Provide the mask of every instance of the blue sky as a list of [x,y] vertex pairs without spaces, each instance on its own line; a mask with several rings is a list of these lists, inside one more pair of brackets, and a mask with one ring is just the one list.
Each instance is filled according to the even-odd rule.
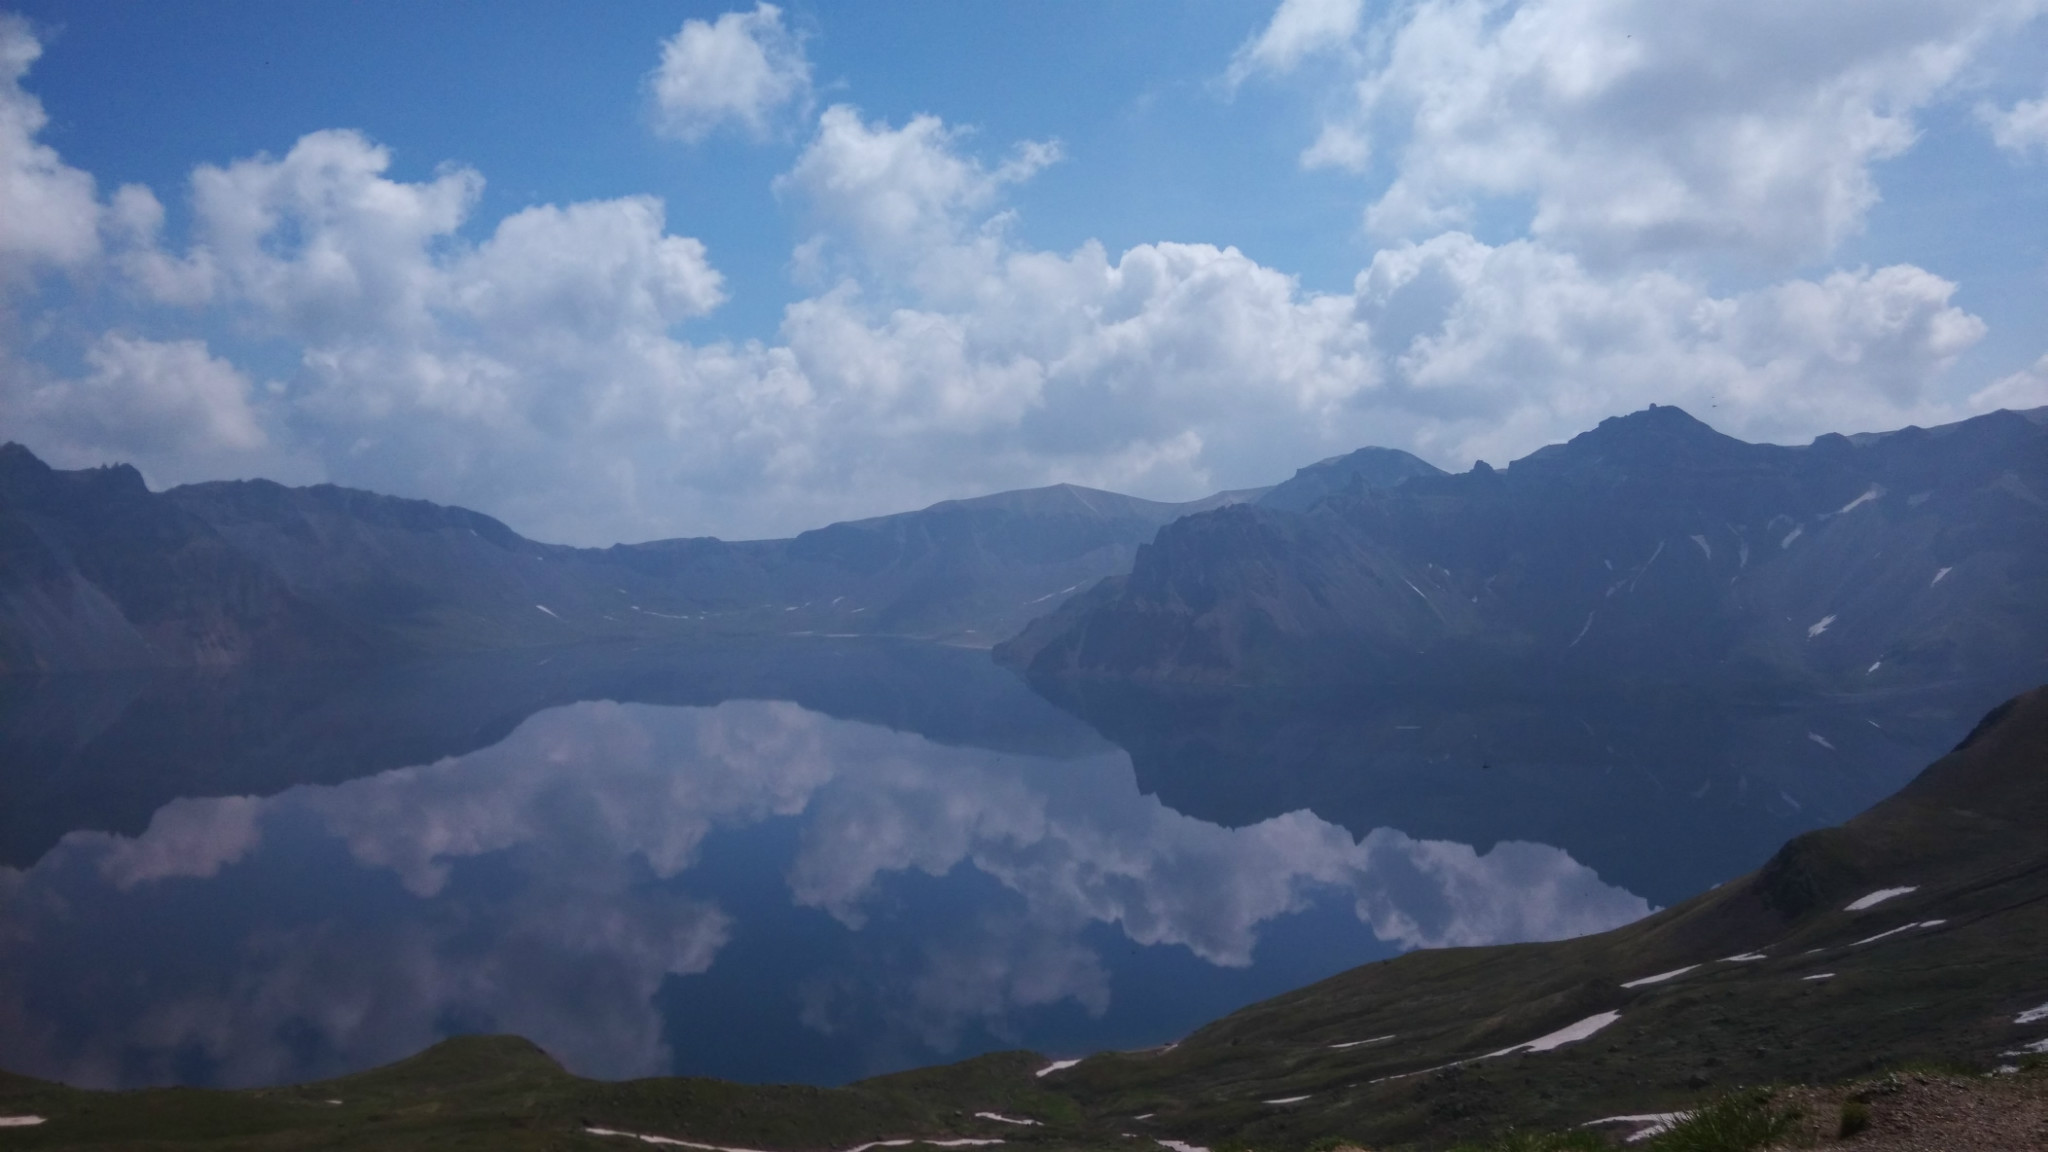
[[1470,0],[968,4],[197,4],[13,4],[0,37],[0,429],[65,466],[129,459],[157,484],[248,474],[345,483],[482,508],[536,537],[585,543],[686,534],[769,535],[953,496],[1067,480],[1169,499],[1278,480],[1306,461],[1371,442],[1409,448],[1449,468],[1506,460],[1646,402],[1678,403],[1737,436],[1787,441],[2048,402],[2048,23],[2042,1]]

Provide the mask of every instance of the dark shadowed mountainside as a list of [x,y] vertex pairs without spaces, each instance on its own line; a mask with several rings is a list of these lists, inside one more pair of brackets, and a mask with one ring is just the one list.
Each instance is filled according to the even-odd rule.
[[786,540],[729,542],[704,537],[588,550],[536,543],[478,512],[325,485],[294,489],[266,481],[206,482],[153,494],[132,467],[53,470],[20,445],[0,446],[0,673],[136,667],[232,667],[312,660],[366,660],[615,639],[671,638],[706,633],[899,635],[986,647],[1080,588],[1127,568],[1139,544],[1181,514],[1261,494],[1233,493],[1185,504],[1161,503],[1065,485],[941,503],[925,510],[834,525]]
[[1298,1146],[1322,1135],[1437,1145],[1508,1124],[1566,1126],[1609,1115],[1665,1111],[1714,1086],[1841,1079],[1916,1060],[1986,1068],[2040,1048],[2048,1029],[2048,981],[2039,963],[2048,939],[2048,691],[2039,688],[1992,711],[1960,746],[1894,796],[1845,824],[1794,838],[1757,871],[1639,922],[1604,934],[1555,943],[1417,952],[1355,970],[1223,1018],[1164,1052],[1104,1054],[1052,1079],[1097,1117],[1150,1114],[1159,1131],[1185,1139],[1230,1138],[1262,1146]]
[[1390,488],[1356,485],[1297,512],[1265,504],[1234,506],[1177,521],[1141,550],[1131,573],[1089,589],[997,651],[1038,679],[1232,685],[1498,685],[1596,688],[1645,683],[1867,693],[1973,678],[2012,688],[2038,680],[2048,658],[2048,412],[1999,412],[1944,427],[1858,437],[1827,435],[1802,448],[1743,443],[1669,407],[1636,412],[1496,470],[1481,465],[1463,475],[1413,476]]
[[2048,414],[2000,412],[1950,426],[1820,440],[1800,448],[1738,442],[1670,407],[1623,416],[1499,470],[1408,477],[1390,488],[1356,484],[1295,512],[1261,503],[1188,516],[1162,530],[1125,577],[1106,579],[996,650],[1039,688],[1129,751],[1141,785],[1181,812],[1240,825],[1303,807],[1360,835],[1379,825],[1478,845],[1523,838],[1561,846],[1609,880],[1663,903],[1736,875],[1791,835],[1851,816],[1892,791],[1957,738],[1987,706],[2048,675]]

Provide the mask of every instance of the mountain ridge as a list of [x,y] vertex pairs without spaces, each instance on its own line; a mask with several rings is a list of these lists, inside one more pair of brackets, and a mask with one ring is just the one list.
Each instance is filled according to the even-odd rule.
[[1058,597],[1127,566],[1137,544],[1177,515],[1259,495],[1252,489],[1175,505],[1068,485],[941,502],[922,510],[829,525],[782,540],[670,539],[587,550],[529,540],[494,518],[469,510],[326,484],[294,488],[264,480],[202,482],[152,493],[131,465],[64,472],[12,443],[0,448],[0,673],[158,666],[220,668],[314,660],[356,661],[597,641],[671,639],[710,633],[899,635],[986,647],[1012,632]]
[[1410,478],[1393,488],[1359,488],[1325,497],[1303,513],[1257,503],[1182,518],[1141,549],[1130,573],[1079,595],[996,651],[1039,681],[1085,678],[1227,684],[1468,680],[1475,674],[1513,679],[1691,678],[1701,669],[1730,682],[1797,684],[1846,691],[1980,674],[2014,685],[2037,675],[2048,639],[2048,497],[2048,430],[2033,415],[2001,411],[1937,430],[1905,429],[1860,443],[1834,433],[1798,447],[1742,443],[1672,407],[1623,416],[1501,468]]

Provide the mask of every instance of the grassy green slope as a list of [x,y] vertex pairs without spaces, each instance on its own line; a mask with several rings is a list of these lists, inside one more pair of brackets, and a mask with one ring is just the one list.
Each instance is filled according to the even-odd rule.
[[[614,1148],[646,1145],[588,1132],[594,1127],[746,1149],[843,1149],[883,1139],[998,1139],[1038,1147],[1135,1147],[1139,1137],[1299,1149],[1326,1137],[1438,1147],[1510,1125],[1562,1127],[1610,1114],[1661,1111],[1734,1084],[1835,1080],[1915,1060],[1985,1067],[2048,1033],[2048,1021],[2020,1027],[2013,1017],[2048,1000],[2048,688],[1995,711],[1965,743],[1897,795],[1844,826],[1796,838],[1758,872],[1615,932],[1558,943],[1420,952],[1362,968],[1230,1015],[1163,1051],[1101,1054],[1043,1077],[1040,1057],[1014,1052],[827,1089],[664,1078],[610,1084],[572,1077],[532,1045],[512,1037],[454,1039],[399,1064],[334,1081],[267,1090],[93,1093],[0,1074],[0,1116],[43,1115],[44,1125],[0,1129],[0,1148]],[[1552,1050],[1491,1055],[1608,1012],[1619,1015],[1595,1034]],[[1858,912],[1847,905],[1879,889],[1915,888]],[[1036,1128],[975,1116],[975,1112],[1038,1119]],[[1685,968],[1660,982],[1621,986]]]
[[[1963,747],[1936,763],[1899,794],[1845,825],[1796,838],[1758,872],[1613,933],[1550,944],[1419,952],[1353,971],[1225,1017],[1166,1052],[1102,1055],[1052,1079],[1098,1117],[1154,1115],[1148,1123],[1187,1140],[1235,1139],[1285,1146],[1336,1133],[1377,1142],[1444,1140],[1504,1124],[1566,1125],[1609,1113],[1659,1111],[1713,1085],[1835,1079],[1904,1060],[1986,1064],[2038,1030],[2014,1027],[2013,1016],[2048,997],[2048,689],[2034,691],[1993,714]],[[1589,1039],[1547,1051],[1477,1059],[1609,1011],[1620,1017]],[[1854,913],[1846,905],[1881,888],[1918,888]],[[1682,975],[1629,989],[1622,984],[1696,965]],[[1865,943],[1871,936],[1940,920]]]
[[972,1116],[978,1110],[1072,1122],[1080,1119],[1071,1100],[1046,1090],[1029,1073],[1043,1063],[1029,1053],[1004,1053],[831,1089],[802,1086],[751,1086],[704,1079],[666,1078],[619,1082],[593,1081],[570,1075],[537,1047],[514,1036],[455,1038],[396,1064],[341,1079],[280,1088],[239,1091],[164,1089],[114,1093],[89,1092],[0,1074],[0,1116],[42,1116],[45,1124],[0,1130],[0,1148],[211,1149],[553,1149],[638,1147],[638,1142],[591,1134],[589,1128],[659,1135],[727,1146],[785,1149],[841,1148],[870,1141],[912,1138],[1013,1138],[1013,1126]]

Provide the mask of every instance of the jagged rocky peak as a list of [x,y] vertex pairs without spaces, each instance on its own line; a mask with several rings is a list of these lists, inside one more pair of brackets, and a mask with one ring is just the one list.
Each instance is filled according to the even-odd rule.
[[113,464],[71,471],[55,470],[24,445],[10,441],[0,445],[0,485],[15,487],[26,485],[46,487],[57,483],[109,492],[147,493],[147,486],[140,472],[130,464]]

